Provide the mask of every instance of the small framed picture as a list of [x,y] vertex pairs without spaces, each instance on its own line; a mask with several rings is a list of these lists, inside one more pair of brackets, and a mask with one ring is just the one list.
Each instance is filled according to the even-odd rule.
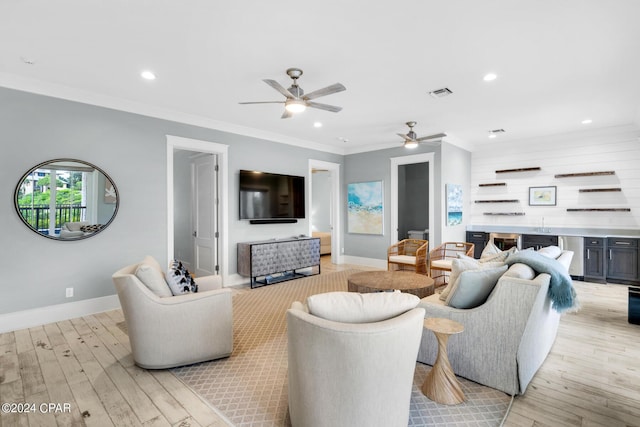
[[545,187],[529,187],[529,206],[556,206],[556,200],[557,186],[547,186]]

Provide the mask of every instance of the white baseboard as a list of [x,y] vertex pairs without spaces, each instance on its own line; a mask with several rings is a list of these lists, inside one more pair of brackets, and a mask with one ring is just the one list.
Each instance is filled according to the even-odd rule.
[[242,276],[236,273],[237,274],[232,274],[224,277],[223,280],[223,287],[233,287],[250,283],[250,278]]
[[117,294],[107,296],[74,302],[73,302],[20,311],[11,313],[0,314],[0,333],[8,332],[79,317],[120,308],[120,304]]
[[341,258],[342,264],[353,264],[367,266],[371,267],[378,268],[385,270],[387,269],[387,263],[386,259],[384,260],[353,256],[343,255]]

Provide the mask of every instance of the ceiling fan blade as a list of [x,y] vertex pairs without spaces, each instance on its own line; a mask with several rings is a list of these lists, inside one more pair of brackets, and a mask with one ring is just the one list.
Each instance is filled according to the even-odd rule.
[[440,138],[447,136],[446,133],[437,133],[439,134],[435,134],[423,137],[416,139],[417,142],[426,141],[431,139],[435,139]]
[[293,113],[292,113],[286,109],[284,109],[284,111],[281,117],[281,119],[284,119],[289,118],[293,116]]
[[342,110],[342,107],[334,106],[320,103],[312,102],[308,101],[310,102],[306,102],[306,105],[309,107],[320,109],[332,112],[338,112]]
[[239,102],[239,104],[266,104],[277,103],[282,104],[286,102],[284,101],[261,101],[257,102]]
[[346,90],[346,89],[340,82],[335,84],[331,85],[321,89],[316,90],[305,95],[302,98],[306,100],[311,100],[319,97],[328,95]]
[[401,137],[406,141],[414,141],[406,135],[405,134],[397,133],[397,135]]
[[277,82],[278,81],[268,79],[264,79],[263,81],[273,88],[279,92],[287,98],[294,98],[296,97],[285,88]]

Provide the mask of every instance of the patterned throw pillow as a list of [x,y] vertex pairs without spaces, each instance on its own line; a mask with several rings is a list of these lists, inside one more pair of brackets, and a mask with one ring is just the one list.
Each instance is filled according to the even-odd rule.
[[188,271],[179,260],[174,260],[172,263],[167,275],[166,279],[173,295],[179,295],[198,291],[198,287],[190,273]]
[[94,224],[92,225],[85,225],[80,227],[80,231],[87,233],[95,232],[101,229],[104,226],[101,224]]

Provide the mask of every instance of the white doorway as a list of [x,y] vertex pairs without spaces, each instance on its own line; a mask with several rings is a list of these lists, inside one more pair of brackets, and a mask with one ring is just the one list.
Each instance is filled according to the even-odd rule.
[[331,235],[331,263],[340,265],[341,261],[340,239],[341,233],[340,208],[340,202],[341,198],[340,191],[340,164],[311,159],[309,161],[309,183],[308,187],[309,191],[309,236],[313,234],[312,213],[314,208],[313,203],[314,198],[312,190],[313,174],[313,169],[326,171],[330,174],[329,216],[329,224]]
[[399,240],[398,230],[399,228],[399,211],[398,192],[399,178],[398,170],[401,165],[424,163],[429,163],[428,174],[428,179],[429,183],[428,188],[424,190],[428,192],[428,209],[429,249],[437,246],[436,242],[431,240],[438,234],[434,228],[434,183],[435,153],[423,153],[413,155],[390,158],[391,164],[390,170],[391,174],[390,191],[391,195],[390,199],[391,207],[390,217],[391,221],[391,229],[389,246]]
[[[186,222],[185,218],[177,218],[176,211],[180,214],[181,210],[175,210],[176,202],[184,203],[180,194],[175,194],[174,182],[180,178],[174,174],[174,160],[177,154],[183,151],[189,151],[192,159],[189,173],[190,199],[185,209],[188,213],[191,227],[190,252],[189,256],[192,260],[191,271],[197,275],[221,274],[223,285],[229,272],[227,251],[220,249],[226,247],[228,228],[228,177],[227,158],[228,146],[211,142],[167,135],[167,251],[168,261],[177,258],[175,241],[176,225],[181,221]],[[197,202],[202,198],[202,203]]]

